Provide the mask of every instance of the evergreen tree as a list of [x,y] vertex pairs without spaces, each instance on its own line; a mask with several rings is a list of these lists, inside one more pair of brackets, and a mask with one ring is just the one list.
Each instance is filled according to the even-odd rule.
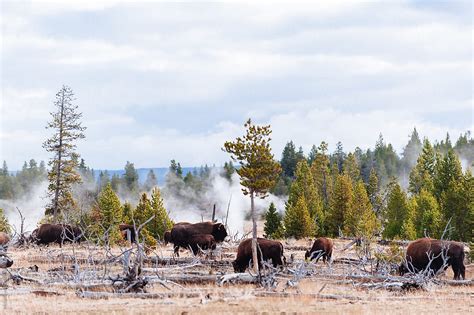
[[316,158],[317,154],[318,154],[318,150],[316,146],[314,144],[311,148],[311,149],[308,155],[308,159],[307,160],[309,165],[311,165]]
[[150,191],[152,188],[157,186],[158,184],[156,176],[153,170],[154,169],[150,169],[147,175],[147,177],[144,184],[144,190],[146,191]]
[[372,169],[370,173],[369,181],[367,187],[367,192],[370,202],[375,213],[377,217],[380,217],[383,204],[383,201],[379,193],[378,180],[375,169]]
[[122,211],[122,222],[126,224],[133,224],[133,214],[134,210],[130,202],[126,202],[123,204]]
[[100,193],[97,202],[97,206],[92,209],[91,218],[92,225],[91,230],[93,232],[93,236],[99,239],[104,236],[107,231],[108,233],[108,239],[111,245],[121,240],[121,236],[118,225],[122,222],[122,207],[119,198],[113,190],[111,185],[109,182]]
[[269,125],[265,126],[259,126],[253,125],[250,118],[244,126],[246,129],[246,133],[243,137],[239,137],[233,142],[226,142],[223,149],[231,155],[232,160],[239,161],[240,167],[237,171],[240,177],[240,184],[244,187],[242,190],[245,195],[250,195],[251,205],[251,213],[253,226],[252,231],[252,258],[254,265],[254,271],[258,271],[257,240],[257,215],[255,210],[254,199],[256,197],[265,198],[270,190],[275,184],[281,172],[281,168],[279,163],[275,161],[270,146],[270,138],[271,130]]
[[417,159],[421,152],[422,148],[422,144],[418,133],[415,127],[409,141],[403,150],[402,155],[401,164],[402,162],[402,169],[405,175],[410,173],[410,172],[416,164]]
[[312,236],[313,226],[309,212],[308,208],[305,201],[304,196],[301,195],[295,204],[292,205],[288,204],[285,212],[284,221],[285,232],[287,237],[293,237],[297,239],[304,238],[302,237]]
[[10,224],[9,224],[7,219],[2,208],[0,208],[0,232],[5,232],[3,233],[11,234],[11,228]]
[[[392,182],[389,187],[388,202],[385,211],[385,228],[383,232],[383,237],[385,238],[392,239],[396,237],[401,237],[412,232],[412,225],[416,235],[416,231],[413,224],[412,211],[410,210],[406,194],[397,182]],[[402,231],[403,224],[405,224],[405,230]]]
[[346,235],[361,237],[361,236],[368,237],[373,237],[378,226],[376,217],[368,197],[364,183],[360,179],[354,186],[352,201],[350,207],[344,217],[344,231]]
[[228,162],[225,162],[224,167],[224,176],[230,181],[232,177],[232,176],[235,172],[235,169],[233,165],[232,161]]
[[[155,210],[154,210],[151,202],[148,198],[147,194],[143,193],[141,196],[138,204],[133,212],[133,221],[136,227],[138,227],[144,223],[154,215]],[[140,232],[139,237],[143,238],[146,245],[151,246],[156,246],[156,240],[151,232],[148,226],[151,223],[148,223],[146,227],[145,225]],[[156,231],[158,234],[159,230]]]
[[342,142],[339,141],[336,145],[336,149],[333,155],[333,164],[335,164],[337,165],[337,169],[339,174],[343,172],[343,168],[344,160],[346,159],[346,155],[344,151],[343,152],[343,147]]
[[78,106],[72,103],[75,99],[72,89],[64,85],[56,95],[56,100],[54,104],[57,109],[56,112],[51,113],[53,120],[47,124],[47,128],[52,129],[56,132],[42,144],[44,149],[55,154],[49,163],[51,168],[48,173],[49,186],[48,187],[48,196],[52,199],[46,209],[46,214],[52,214],[54,222],[59,220],[58,215],[63,211],[69,211],[75,209],[75,203],[72,196],[72,188],[73,184],[80,183],[81,179],[76,170],[78,165],[75,141],[85,138],[84,133],[85,127],[83,127],[80,121],[82,114],[77,112]]
[[164,233],[169,230],[173,227],[173,222],[169,217],[167,212],[164,206],[160,191],[158,187],[156,187],[152,190],[151,197],[151,216],[155,215],[153,219],[147,224],[146,228],[155,239],[163,240]]
[[295,206],[301,196],[303,198],[310,214],[311,221],[315,223],[316,231],[313,231],[318,234],[322,231],[318,228],[322,227],[324,223],[323,204],[315,185],[313,177],[305,159],[298,162],[296,173],[296,177],[290,188],[290,192],[287,204],[287,207],[291,206]]
[[330,235],[334,236],[338,236],[340,232],[345,230],[344,225],[346,215],[351,211],[352,204],[353,200],[353,189],[351,180],[348,175],[344,174],[337,175],[337,176],[331,201],[331,205],[330,212],[328,215],[328,231]]
[[267,238],[276,239],[281,238],[282,236],[283,229],[282,224],[282,220],[281,216],[277,211],[275,206],[273,202],[270,205],[268,210],[265,214],[265,218],[264,231],[267,237]]
[[448,149],[447,153],[443,156],[445,157],[439,161],[436,166],[436,173],[433,179],[434,185],[434,193],[438,200],[440,200],[442,192],[448,187],[450,182],[453,181],[460,182],[463,176],[461,164],[453,149]]
[[136,193],[138,192],[139,182],[138,183],[139,179],[138,173],[134,166],[134,164],[127,161],[125,167],[125,172],[123,176],[123,180],[126,187],[130,193]]
[[441,228],[442,217],[438,203],[436,199],[430,192],[423,188],[420,193],[414,197],[416,202],[415,204],[416,206],[415,215],[416,219],[415,223],[418,237],[422,237],[429,236],[435,238],[440,238],[442,226]]
[[314,162],[311,165],[311,173],[317,190],[322,198],[324,211],[327,212],[330,206],[330,197],[332,192],[333,184],[330,167],[330,162],[329,157],[327,154],[327,144],[324,142],[322,142],[315,154]]
[[343,163],[343,170],[344,174],[347,174],[351,179],[353,183],[355,183],[359,181],[360,178],[361,180],[359,166],[354,154],[350,153],[347,156],[347,157]]
[[118,174],[113,174],[111,179],[110,181],[112,188],[115,192],[117,192],[122,181]]
[[291,141],[285,145],[280,163],[282,170],[282,175],[287,177],[292,178],[295,176],[296,168],[298,161],[296,150],[294,143]]
[[424,139],[422,151],[418,158],[416,166],[412,170],[410,174],[409,191],[413,194],[417,194],[424,188],[429,191],[433,191],[433,178],[435,173],[436,161],[436,156],[432,146],[430,142],[426,139]]

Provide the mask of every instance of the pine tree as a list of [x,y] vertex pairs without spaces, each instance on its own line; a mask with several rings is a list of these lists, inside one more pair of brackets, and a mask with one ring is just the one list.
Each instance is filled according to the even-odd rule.
[[343,163],[343,170],[344,174],[347,174],[351,179],[353,183],[354,183],[358,182],[361,177],[360,178],[360,173],[359,166],[354,154],[350,153],[349,153]]
[[167,212],[164,206],[160,191],[158,187],[156,187],[152,190],[151,197],[151,213],[149,214],[156,216],[147,224],[146,228],[155,239],[163,240],[164,233],[169,230],[173,227],[173,222],[169,217]]
[[284,218],[284,222],[285,232],[287,237],[293,237],[297,239],[313,235],[313,226],[307,205],[303,196],[300,196],[295,205],[287,204]]
[[126,202],[123,204],[122,211],[122,222],[126,224],[133,224],[133,214],[134,210],[130,202]]
[[277,211],[275,206],[273,202],[272,202],[269,207],[268,211],[265,214],[265,218],[264,231],[267,237],[273,239],[277,239],[282,237],[283,228],[282,225],[282,220],[281,216]]
[[460,161],[453,149],[449,149],[442,159],[437,163],[436,167],[436,171],[435,175],[433,179],[434,185],[434,193],[439,201],[443,192],[449,185],[450,181],[460,182],[462,179],[462,169]]
[[134,167],[134,163],[129,163],[131,162],[127,161],[125,167],[125,172],[123,176],[123,180],[126,187],[130,193],[136,193],[138,192],[139,182],[138,184],[139,178],[138,173]]
[[91,221],[93,225],[91,229],[94,237],[101,239],[107,231],[109,241],[111,245],[121,240],[120,232],[118,226],[122,221],[122,207],[119,198],[113,190],[111,185],[109,182],[100,193],[97,202],[97,206],[92,209],[91,214]]
[[224,176],[230,181],[232,177],[232,176],[235,172],[235,169],[233,165],[232,161],[228,162],[225,162],[224,167]]
[[373,237],[378,226],[376,217],[366,192],[365,186],[361,179],[354,186],[352,201],[350,207],[344,217],[344,231],[346,235],[361,237],[361,236],[368,237]]
[[[133,212],[133,222],[137,228],[143,224],[155,214],[152,204],[145,192],[141,196],[138,204]],[[149,222],[147,225],[142,228],[139,235],[144,241],[146,245],[151,246],[156,246],[156,240],[153,236],[148,227]]]
[[383,203],[382,197],[381,197],[379,193],[378,180],[375,170],[376,169],[372,169],[370,173],[369,181],[367,187],[367,192],[370,202],[375,213],[377,217],[380,217],[382,209]]
[[337,169],[339,174],[343,172],[343,168],[344,160],[346,159],[346,155],[344,151],[343,150],[343,146],[341,141],[339,141],[336,145],[336,149],[333,155],[333,164],[337,165]]
[[241,167],[236,171],[240,177],[240,184],[244,187],[242,190],[245,195],[250,195],[251,205],[251,213],[253,226],[252,231],[252,255],[254,266],[254,271],[258,271],[257,240],[257,215],[255,210],[254,199],[256,197],[265,198],[270,190],[275,184],[281,172],[281,168],[279,163],[275,161],[270,146],[270,138],[271,130],[269,125],[265,126],[259,126],[253,125],[250,119],[245,123],[246,133],[243,137],[239,137],[233,142],[226,142],[223,149],[230,154],[233,161],[238,161]]
[[441,229],[442,216],[440,210],[439,205],[435,197],[430,192],[423,188],[420,193],[414,197],[416,202],[415,215],[416,218],[415,223],[418,237],[422,237],[429,236],[435,238],[439,238],[441,235]]
[[423,143],[422,151],[419,157],[415,166],[410,173],[409,187],[409,191],[413,194],[417,194],[424,188],[429,191],[433,191],[433,178],[435,173],[436,161],[436,156],[432,146],[430,142],[426,138]]
[[80,121],[82,114],[77,112],[78,106],[72,103],[75,99],[72,89],[64,85],[56,95],[56,100],[54,104],[57,109],[56,112],[51,113],[53,120],[47,124],[47,128],[52,129],[56,132],[43,143],[43,147],[49,152],[53,152],[54,155],[49,164],[51,168],[48,173],[49,186],[48,187],[48,196],[52,199],[46,209],[46,214],[52,214],[55,222],[59,220],[58,216],[61,212],[75,209],[75,203],[72,194],[72,185],[81,182],[81,178],[76,169],[78,165],[75,141],[85,138],[84,131],[86,128],[82,126]]
[[410,172],[416,164],[416,162],[421,152],[422,148],[422,144],[418,133],[415,127],[409,141],[405,147],[402,153],[402,159],[401,161],[404,174],[409,174]]
[[324,224],[323,204],[315,185],[313,177],[305,159],[298,162],[296,173],[296,177],[291,186],[288,201],[288,206],[294,206],[302,196],[308,209],[312,222],[314,222],[315,233],[318,234],[321,232],[319,228]]
[[333,184],[330,167],[330,162],[329,158],[327,154],[327,144],[323,141],[315,153],[315,157],[313,162],[311,165],[311,174],[312,174],[314,183],[319,195],[322,199],[323,205],[324,217],[326,217],[326,213],[329,211],[330,205],[330,201],[333,188]]
[[339,235],[340,231],[344,231],[344,227],[345,217],[351,210],[353,199],[353,189],[351,180],[347,174],[341,174],[337,176],[331,201],[331,206],[330,211],[327,218],[328,222],[329,235],[335,236]]
[[4,233],[10,234],[11,232],[11,228],[10,224],[9,224],[7,219],[2,208],[0,208],[0,232],[6,232]]
[[295,176],[296,168],[298,161],[296,150],[294,143],[290,140],[285,146],[283,151],[281,160],[280,162],[282,170],[282,175],[283,175],[287,177],[292,178]]
[[147,175],[147,177],[144,184],[144,187],[143,187],[145,191],[150,191],[150,190],[158,185],[157,179],[153,169],[150,169]]
[[[383,232],[383,237],[385,238],[392,239],[396,237],[401,237],[405,234],[412,233],[411,228],[413,224],[413,218],[410,217],[412,213],[409,206],[406,194],[397,182],[392,182],[389,187],[388,202],[385,211],[385,228]],[[405,231],[403,234],[402,227],[405,223]],[[417,233],[413,225],[413,230],[415,230],[415,234]]]

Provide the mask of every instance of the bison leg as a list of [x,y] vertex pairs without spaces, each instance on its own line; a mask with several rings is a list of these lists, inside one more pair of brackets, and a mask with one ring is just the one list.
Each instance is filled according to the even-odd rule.
[[175,245],[174,246],[174,253],[178,258],[179,256],[179,246]]
[[453,263],[452,265],[452,269],[454,273],[454,280],[461,280],[461,276],[463,280],[464,278],[465,280],[465,267],[463,263],[459,264],[460,263]]

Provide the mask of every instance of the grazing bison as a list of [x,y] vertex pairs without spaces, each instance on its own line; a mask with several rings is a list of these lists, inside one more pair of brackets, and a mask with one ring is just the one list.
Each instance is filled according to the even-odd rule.
[[[132,243],[135,243],[136,241],[136,237],[134,225],[126,224],[119,224],[119,228],[121,233],[124,240],[128,240]],[[130,236],[130,240],[129,238]]]
[[164,237],[163,237],[165,245],[167,245],[167,244],[172,242],[171,233],[171,231],[167,231],[164,233]]
[[[445,271],[450,265],[453,269],[455,281],[461,278],[465,279],[464,252],[464,246],[462,243],[451,241],[445,241],[427,238],[421,238],[410,243],[407,248],[405,261],[400,265],[399,270],[400,276],[408,272],[420,272],[428,268],[432,275],[436,274],[443,266]],[[446,264],[444,264],[443,258],[446,258]]]
[[[266,239],[262,238],[257,239],[258,246],[257,251],[259,263],[259,266],[261,266],[262,257],[264,261],[271,259],[274,267],[276,267],[280,265],[283,266],[282,256],[284,260],[283,251],[283,246],[280,242]],[[249,266],[249,264],[252,259],[252,240],[253,239],[249,238],[242,241],[239,245],[237,251],[237,255],[236,260],[232,262],[235,272],[244,272]]]
[[315,240],[310,250],[306,251],[305,255],[305,259],[311,258],[309,259],[311,260],[316,259],[316,264],[322,256],[324,264],[328,259],[328,262],[331,258],[333,249],[333,241],[330,239],[324,237],[320,237]]
[[4,246],[8,244],[10,240],[10,238],[7,233],[3,232],[0,232],[0,246]]
[[70,225],[64,224],[42,224],[39,228],[32,232],[32,236],[37,241],[35,242],[39,245],[43,244],[47,245],[51,243],[58,243],[60,247],[66,242],[76,242],[80,243],[82,237],[82,233],[80,229],[76,227]]
[[189,245],[194,255],[200,254],[200,250],[216,249],[216,242],[213,236],[208,234],[196,234],[191,237],[189,241]]
[[224,225],[222,223],[202,222],[192,224],[183,222],[174,225],[171,231],[171,235],[170,239],[174,246],[174,251],[177,256],[179,256],[179,247],[187,249],[191,244],[194,235],[202,234],[213,235],[215,242],[222,242],[227,236],[227,232]]

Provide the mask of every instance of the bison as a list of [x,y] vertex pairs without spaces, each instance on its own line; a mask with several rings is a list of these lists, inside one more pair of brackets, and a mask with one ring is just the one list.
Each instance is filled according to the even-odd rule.
[[191,224],[182,222],[174,225],[171,231],[170,239],[174,246],[174,251],[177,256],[179,256],[179,247],[186,248],[186,249],[190,246],[193,241],[193,235],[203,234],[212,235],[216,243],[224,241],[227,236],[227,232],[224,225],[222,223],[204,222],[197,223]]
[[135,229],[134,225],[126,224],[119,224],[119,229],[121,233],[124,240],[128,240],[132,243],[134,243],[136,242],[136,238]]
[[4,246],[8,244],[10,240],[10,238],[8,234],[4,232],[0,232],[0,246]]
[[164,233],[164,237],[163,237],[165,245],[167,245],[167,244],[172,242],[171,233],[171,231],[167,231]]
[[206,234],[194,234],[189,240],[189,245],[194,255],[196,255],[202,250],[206,250],[210,249],[212,250],[216,249],[216,243],[215,239],[212,235]]
[[332,255],[333,245],[333,241],[330,239],[324,237],[320,237],[315,240],[310,250],[306,251],[305,254],[305,259],[311,258],[309,259],[311,260],[316,259],[316,264],[321,257],[322,257],[324,263],[330,260]]
[[32,236],[35,240],[38,245],[42,244],[47,245],[51,243],[58,243],[60,247],[66,242],[76,242],[80,243],[82,236],[82,231],[77,227],[65,224],[42,224],[39,228],[32,232]]
[[422,272],[428,268],[431,275],[435,275],[443,266],[445,271],[450,265],[454,273],[454,280],[465,279],[464,252],[464,245],[458,242],[438,240],[429,238],[421,238],[410,243],[407,248],[405,260],[399,267],[399,274],[403,275],[407,272]]
[[[259,264],[260,268],[261,266],[262,257],[264,261],[271,259],[274,267],[283,266],[282,256],[285,259],[283,255],[283,246],[281,242],[270,240],[263,238],[258,238],[257,241],[258,246],[257,251]],[[239,245],[237,251],[237,255],[236,260],[232,262],[235,272],[244,272],[249,266],[249,264],[252,259],[252,240],[253,239],[249,238],[242,241]]]

